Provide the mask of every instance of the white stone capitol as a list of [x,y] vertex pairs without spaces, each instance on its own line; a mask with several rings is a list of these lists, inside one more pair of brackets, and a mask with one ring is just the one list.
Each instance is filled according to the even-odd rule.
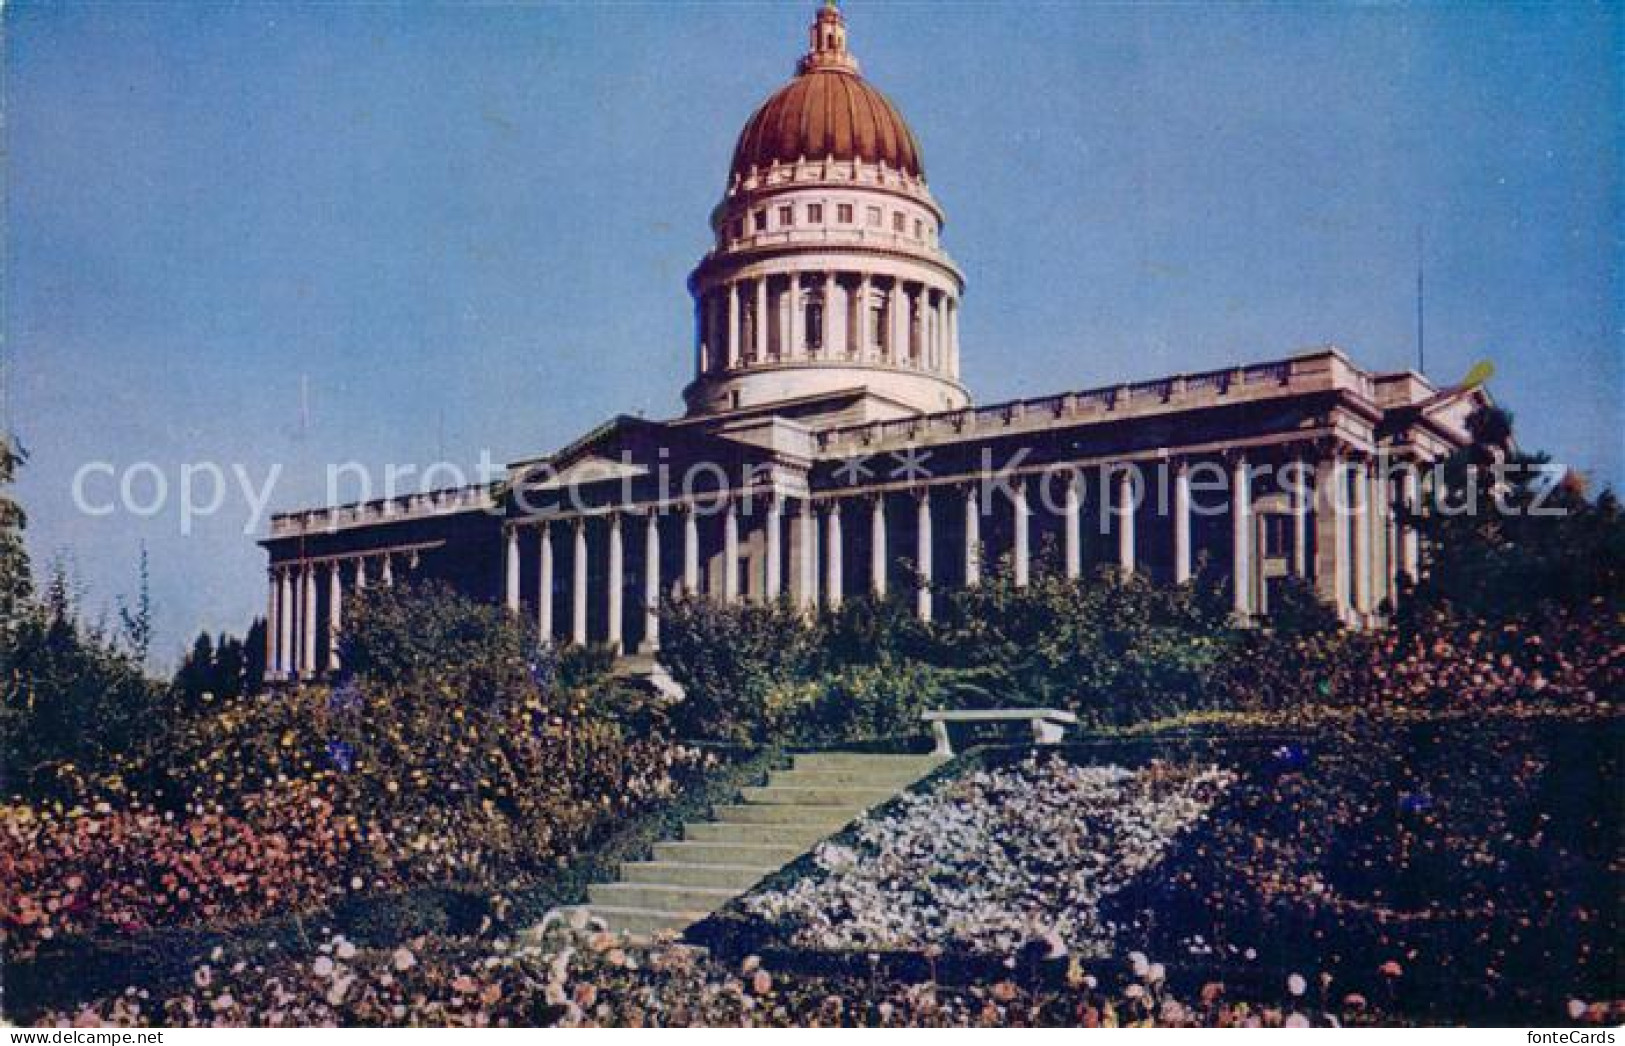
[[1230,583],[1238,617],[1260,618],[1285,577],[1302,577],[1353,626],[1376,624],[1420,556],[1401,507],[1418,504],[1417,469],[1466,443],[1465,417],[1487,397],[1479,390],[1440,391],[1415,372],[1369,373],[1334,347],[1223,369],[974,408],[960,378],[959,314],[965,279],[942,245],[943,212],[928,188],[920,145],[896,108],[861,76],[838,8],[820,8],[794,78],[761,105],[742,130],[712,228],[715,243],[688,278],[695,309],[694,379],[683,392],[686,414],[664,422],[619,416],[552,455],[513,463],[502,483],[280,515],[270,525],[269,676],[309,679],[338,669],[337,636],[349,588],[431,578],[530,616],[555,643],[607,643],[627,652],[657,648],[660,599],[684,591],[724,600],[789,598],[810,609],[861,593],[904,594],[928,618],[936,591],[977,583],[986,568],[1006,563],[1018,584],[1046,566],[1076,576],[1104,564],[1178,584],[1203,565]]

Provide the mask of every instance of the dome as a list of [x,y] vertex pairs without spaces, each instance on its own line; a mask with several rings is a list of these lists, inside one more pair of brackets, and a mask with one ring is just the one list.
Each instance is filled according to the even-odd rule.
[[754,168],[765,170],[774,164],[827,159],[880,163],[923,180],[924,170],[919,143],[895,106],[859,75],[856,62],[846,50],[844,24],[838,8],[823,6],[812,27],[812,49],[800,62],[797,77],[770,97],[745,124],[734,152],[730,174],[743,178]]

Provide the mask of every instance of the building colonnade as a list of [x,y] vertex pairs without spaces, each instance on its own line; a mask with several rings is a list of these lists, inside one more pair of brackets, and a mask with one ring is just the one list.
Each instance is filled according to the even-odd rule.
[[346,590],[361,591],[373,582],[386,587],[393,586],[397,572],[416,570],[420,553],[432,544],[361,553],[300,557],[276,562],[268,568],[269,584],[265,632],[267,676],[274,680],[310,679],[340,669],[339,638],[343,628]]
[[[671,503],[511,521],[505,534],[505,603],[513,613],[523,612],[524,562],[535,557],[535,623],[543,637],[571,643],[603,642],[623,651],[634,646],[646,654],[658,648],[660,601],[669,593],[703,594],[725,603],[790,597],[803,608],[838,607],[844,598],[862,591],[885,596],[906,568],[915,612],[929,621],[940,587],[979,584],[987,561],[1007,557],[1014,584],[1029,584],[1035,570],[1038,490],[1032,476],[985,484],[972,478],[837,492],[752,492],[695,504]],[[1231,579],[1236,618],[1249,622],[1267,612],[1269,582],[1290,575],[1311,583],[1351,626],[1375,624],[1403,574],[1416,576],[1418,545],[1413,529],[1399,526],[1391,502],[1398,496],[1414,504],[1416,491],[1408,479],[1397,486],[1380,476],[1368,458],[1335,456],[1294,462],[1311,483],[1294,483],[1289,490],[1263,489],[1246,454],[1231,454],[1212,464],[1224,474],[1226,534],[1218,557]],[[1045,523],[1061,545],[1060,569],[1073,578],[1085,571],[1085,542],[1125,575],[1150,569],[1149,553],[1165,578],[1182,584],[1194,577],[1200,520],[1192,489],[1192,462],[1171,462],[1168,524],[1155,524],[1144,472],[1131,467],[1108,468],[1107,532],[1091,531],[1080,473],[1067,480],[1058,510]],[[566,584],[557,550],[567,542],[572,567]],[[998,531],[999,549],[983,545],[990,527]]]
[[958,300],[954,293],[935,284],[902,276],[863,271],[823,270],[737,276],[696,293],[696,346],[699,375],[730,371],[766,362],[830,360],[866,361],[954,374],[959,372]]

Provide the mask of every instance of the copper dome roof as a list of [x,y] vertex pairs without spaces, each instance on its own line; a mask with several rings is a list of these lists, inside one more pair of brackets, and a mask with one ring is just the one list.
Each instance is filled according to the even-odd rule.
[[924,169],[919,143],[895,106],[858,74],[857,64],[846,51],[844,24],[836,7],[824,6],[812,26],[812,50],[801,60],[797,77],[772,95],[751,117],[741,133],[733,155],[731,174],[743,177],[753,168],[766,170],[776,162],[793,163],[803,159],[878,162],[923,179]]

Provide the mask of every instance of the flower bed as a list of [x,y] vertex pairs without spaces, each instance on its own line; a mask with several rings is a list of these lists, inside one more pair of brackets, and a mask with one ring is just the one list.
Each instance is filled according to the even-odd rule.
[[[1405,1019],[1362,994],[1343,990],[1328,978],[1289,974],[1259,993],[1244,993],[1212,981],[1184,995],[1170,989],[1161,966],[1138,954],[1092,966],[1063,958],[1035,975],[1012,972],[979,985],[958,987],[872,975],[860,978],[784,976],[753,956],[733,965],[666,941],[636,948],[607,933],[589,931],[561,940],[514,945],[499,939],[419,937],[386,949],[362,949],[336,934],[308,953],[248,959],[222,948],[194,970],[188,984],[167,995],[138,989],[40,1017],[41,1026],[330,1026],[334,1025],[670,1027],[687,1026],[886,1026],[890,1027],[1127,1026],[1293,1027],[1400,1024]],[[1607,1024],[1625,1018],[1625,1006],[1571,998],[1550,1012],[1529,1015],[1537,1023]]]
[[788,927],[794,944],[821,949],[918,950],[946,946],[1004,954],[1039,936],[1094,955],[1109,951],[1113,929],[1096,918],[1099,901],[1157,863],[1177,834],[1202,817],[1232,778],[1218,768],[1153,764],[1134,771],[1118,766],[1077,766],[1049,755],[1034,757],[1004,768],[975,771],[944,782],[930,793],[905,795],[892,811],[860,821],[851,843],[825,842],[814,852],[817,872],[785,887],[752,892],[743,903],[747,912]]
[[1202,977],[1248,968],[1265,978],[1318,961],[1324,970],[1408,1010],[1457,1019],[1526,1012],[1565,997],[1620,994],[1619,899],[1625,891],[1619,860],[1622,721],[1616,717],[1481,715],[1437,720],[1370,716],[1338,723],[1300,744],[1279,746],[1237,766],[1243,773],[1218,810],[1182,838],[1159,871],[1107,899],[1102,918],[1136,925],[1129,937]]
[[[323,766],[312,754],[270,738],[271,747],[294,753],[253,789],[224,790],[230,801],[198,798],[171,809],[115,791],[77,805],[14,802],[0,807],[0,941],[10,962],[27,959],[45,943],[80,936],[120,938],[158,927],[225,927],[322,907],[347,897],[431,884],[476,884],[506,888],[571,857],[631,816],[668,802],[715,762],[701,750],[653,739],[625,740],[604,727],[577,728],[553,721],[529,736],[537,771],[550,764],[557,775],[513,801],[497,801],[479,794],[435,802],[435,787],[466,768],[401,760],[396,769],[411,791],[373,786],[354,769]],[[291,717],[310,704],[294,696],[278,714]],[[269,762],[262,756],[233,766],[239,776]],[[207,795],[206,782],[187,793]],[[213,759],[194,773],[212,773]]]

